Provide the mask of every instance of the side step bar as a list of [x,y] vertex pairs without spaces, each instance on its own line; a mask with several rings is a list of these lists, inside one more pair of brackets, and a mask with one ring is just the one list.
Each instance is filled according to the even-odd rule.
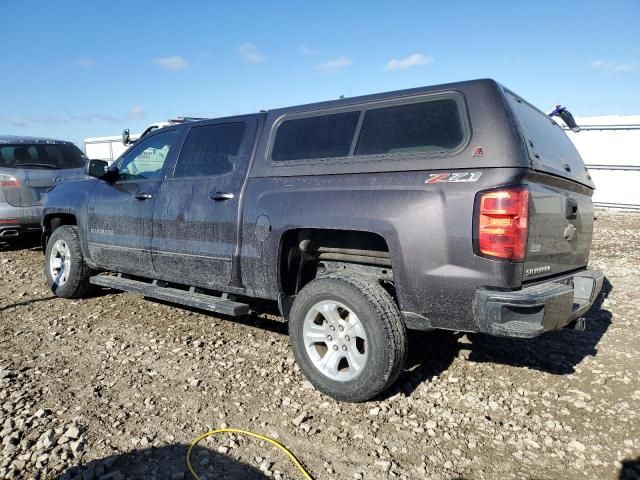
[[224,298],[201,293],[196,293],[193,288],[189,291],[160,286],[155,281],[151,283],[124,278],[120,276],[99,275],[90,277],[90,282],[93,284],[118,290],[127,291],[137,293],[149,298],[153,298],[231,316],[241,316],[249,313],[249,305]]

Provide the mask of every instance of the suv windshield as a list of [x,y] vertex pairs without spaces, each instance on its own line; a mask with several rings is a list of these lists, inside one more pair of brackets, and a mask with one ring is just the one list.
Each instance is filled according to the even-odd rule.
[[0,168],[36,168],[61,169],[82,168],[85,163],[85,158],[81,151],[74,145],[64,143],[18,143],[16,144],[0,144]]

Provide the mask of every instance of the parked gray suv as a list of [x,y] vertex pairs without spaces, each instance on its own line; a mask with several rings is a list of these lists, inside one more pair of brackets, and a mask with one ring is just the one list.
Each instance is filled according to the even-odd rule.
[[5,136],[0,136],[0,240],[9,240],[17,238],[24,233],[41,231],[41,219],[43,198],[46,192],[66,181],[85,178],[84,170],[86,159],[84,155],[76,146],[69,142],[44,138]]
[[319,390],[341,401],[365,401],[385,390],[397,379],[407,355],[407,330],[445,329],[526,338],[566,327],[584,328],[583,317],[600,292],[604,275],[587,267],[594,220],[591,197],[595,188],[581,158],[559,125],[512,91],[491,80],[479,80],[364,96],[166,127],[148,134],[108,169],[105,162],[90,161],[87,171],[95,179],[60,185],[48,195],[44,210],[45,270],[51,290],[60,297],[77,298],[96,284],[237,317],[265,301],[276,302],[289,327],[292,347],[300,369]]

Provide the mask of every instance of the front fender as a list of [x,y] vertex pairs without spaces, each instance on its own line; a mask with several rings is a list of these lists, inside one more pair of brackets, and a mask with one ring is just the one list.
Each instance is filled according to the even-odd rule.
[[[46,242],[52,230],[63,224],[76,224],[78,228],[78,232],[83,255],[89,265],[93,266],[87,243],[87,200],[91,190],[95,184],[96,180],[92,179],[66,183],[58,186],[47,193],[44,203],[42,219],[43,233],[43,248],[46,248]],[[51,222],[55,218],[60,218],[60,222]]]

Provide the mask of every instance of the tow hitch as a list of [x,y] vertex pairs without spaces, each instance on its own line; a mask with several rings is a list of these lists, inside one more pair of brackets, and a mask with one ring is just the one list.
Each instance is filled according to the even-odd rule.
[[585,331],[586,327],[586,320],[584,317],[580,317],[567,325],[565,328],[581,331]]

